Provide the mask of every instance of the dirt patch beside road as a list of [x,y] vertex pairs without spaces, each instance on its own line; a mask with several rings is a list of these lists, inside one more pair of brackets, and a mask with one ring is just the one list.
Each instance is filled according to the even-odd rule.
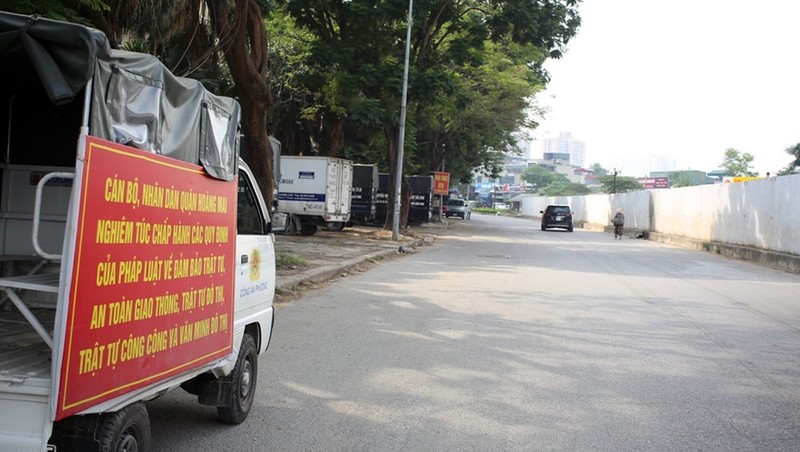
[[[291,266],[281,265],[276,269],[279,277],[300,273],[310,268],[323,266],[383,249],[395,248],[399,245],[391,240],[391,232],[373,228],[357,227],[359,228],[346,228],[341,231],[336,232],[320,230],[312,236],[276,234],[276,254],[296,258],[303,261],[307,265],[297,265]],[[403,241],[411,238],[403,237]],[[294,259],[285,259],[289,261]]]
[[[412,251],[416,247],[433,244],[436,236],[446,232],[448,222],[408,229],[397,241],[392,241],[392,232],[377,228],[359,226],[346,228],[337,232],[321,229],[311,236],[275,234],[276,259],[278,264],[276,271],[277,284],[281,288],[276,295],[276,302],[284,302],[294,298],[302,291],[322,287],[333,275],[346,276],[350,274],[365,271],[379,259],[390,259],[404,254],[398,251],[401,245],[405,251]],[[369,257],[381,255],[370,262]]]

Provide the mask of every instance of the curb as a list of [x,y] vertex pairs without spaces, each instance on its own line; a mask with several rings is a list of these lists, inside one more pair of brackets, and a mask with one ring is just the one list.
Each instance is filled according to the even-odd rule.
[[728,244],[719,242],[712,242],[657,233],[649,232],[649,240],[679,247],[708,252],[739,260],[748,261],[763,266],[789,273],[800,274],[800,256],[741,245]]
[[370,253],[357,257],[344,260],[336,264],[332,264],[314,268],[297,274],[284,277],[276,277],[276,290],[290,291],[295,287],[304,282],[314,282],[327,280],[337,275],[366,261],[398,253],[399,247],[415,247],[424,243],[424,240],[419,239],[411,241],[398,242],[396,247],[388,248]]
[[[637,235],[642,232],[647,232],[647,240],[681,248],[711,253],[738,260],[749,262],[776,270],[794,274],[800,274],[800,256],[796,255],[742,245],[709,241],[643,230],[625,228],[625,234],[632,233]],[[613,233],[613,229],[607,226],[601,227],[587,224],[584,229]]]

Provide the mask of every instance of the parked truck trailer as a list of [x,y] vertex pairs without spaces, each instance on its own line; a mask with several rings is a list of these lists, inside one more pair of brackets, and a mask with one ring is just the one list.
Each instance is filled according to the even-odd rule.
[[330,230],[341,230],[350,219],[352,181],[353,175],[353,163],[349,160],[331,157],[313,156],[283,156],[281,158],[280,172],[278,212],[289,216],[288,232],[300,231],[302,235],[313,235],[319,227],[325,227]]
[[[408,176],[407,180],[411,188],[411,200],[410,204],[407,225],[418,225],[430,222],[432,218],[433,200],[433,176]],[[378,190],[376,196],[376,223],[381,224],[385,223],[387,214],[387,204],[389,184],[389,173],[379,173],[379,179]]]
[[350,223],[358,225],[369,224],[374,224],[376,216],[376,197],[378,189],[378,170],[377,165],[371,164],[355,164],[353,167],[353,178],[351,200],[351,212]]

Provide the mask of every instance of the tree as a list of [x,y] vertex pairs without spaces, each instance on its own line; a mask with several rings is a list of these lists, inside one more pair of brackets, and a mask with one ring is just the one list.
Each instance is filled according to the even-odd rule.
[[752,170],[752,164],[754,157],[750,154],[746,152],[742,153],[734,148],[729,148],[725,151],[723,161],[721,165],[726,172],[726,176],[734,177],[737,176],[745,176],[749,177],[758,176],[758,173]]
[[599,177],[600,176],[604,176],[608,174],[608,170],[604,169],[599,163],[594,163],[591,167],[593,170],[595,175]]
[[[242,104],[242,122],[248,148],[245,152],[268,202],[272,196],[271,150],[266,135],[271,124],[290,153],[300,151],[352,158],[363,156],[394,173],[398,152],[398,121],[404,52],[408,4],[406,0],[387,0],[376,2],[337,0],[179,0],[155,3],[138,0],[45,0],[62,4],[109,4],[110,11],[86,15],[117,44],[130,35],[142,40],[137,44],[160,57],[175,61],[167,66],[184,74],[201,69],[208,71],[207,81],[232,80],[233,92]],[[542,66],[547,58],[557,58],[579,27],[578,0],[538,0],[534,2],[487,2],[479,0],[419,0],[414,8],[404,172],[422,174],[445,166],[455,180],[467,180],[476,169],[488,174],[497,174],[506,152],[514,152],[514,131],[530,124],[525,113],[534,94],[544,88],[548,78]],[[294,22],[284,28],[293,32],[294,46],[281,47],[281,84],[269,83],[266,70],[269,57],[263,15]],[[267,122],[272,92],[289,95],[278,98],[281,121]],[[393,188],[390,184],[389,202],[393,204]]]
[[[487,174],[497,174],[505,153],[513,150],[513,133],[528,124],[525,112],[533,95],[544,87],[547,79],[542,67],[545,59],[559,56],[564,45],[575,33],[579,24],[575,0],[542,0],[521,5],[516,2],[486,2],[475,0],[419,0],[414,8],[409,77],[409,91],[403,165],[405,173],[425,173],[445,166],[454,180],[467,180],[476,168]],[[308,33],[306,42],[297,44],[308,48],[307,71],[295,79],[307,87],[298,91],[316,94],[301,100],[306,104],[297,109],[307,113],[292,126],[300,148],[313,141],[324,155],[381,155],[376,160],[394,177],[398,152],[398,113],[402,80],[406,27],[407,1],[360,2],[294,0],[282,2],[298,28]],[[390,183],[389,203],[393,205],[394,185]],[[387,225],[393,222],[390,214]]]
[[639,190],[643,190],[644,188],[634,177],[624,176],[605,175],[598,177],[598,180],[601,184],[601,191],[605,193],[622,193]]
[[540,194],[544,196],[569,196],[582,195],[591,193],[591,189],[582,183],[577,183],[569,182],[566,177],[562,179],[557,180],[540,190]]
[[789,163],[788,167],[796,168],[800,167],[800,143],[787,147],[785,150],[786,153],[793,157],[793,161]]
[[800,167],[800,143],[785,148],[785,152],[790,155],[793,159],[787,166],[778,171],[777,175],[781,176],[788,175],[797,174]]
[[539,165],[532,165],[524,169],[520,178],[535,186],[536,190],[542,189],[557,180],[566,179],[564,175],[555,173]]
[[271,209],[273,205],[275,182],[273,163],[273,151],[268,137],[266,112],[271,102],[268,78],[268,49],[266,32],[259,5],[256,0],[205,0],[211,14],[214,34],[217,38],[220,49],[224,55],[242,107],[242,128],[246,138],[245,142],[247,147],[243,156],[247,161],[258,183],[267,206]]
[[684,171],[676,171],[668,174],[669,180],[671,186],[676,188],[694,186],[698,185],[695,179],[688,173]]

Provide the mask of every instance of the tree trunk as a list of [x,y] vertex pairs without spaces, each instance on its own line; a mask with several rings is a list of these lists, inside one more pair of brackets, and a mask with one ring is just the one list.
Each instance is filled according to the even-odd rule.
[[260,187],[268,209],[273,209],[275,182],[273,164],[273,152],[268,138],[267,125],[267,110],[271,101],[268,79],[268,47],[265,28],[260,13],[258,3],[254,0],[205,0],[212,17],[215,34],[218,38],[237,90],[238,99],[242,107],[242,125],[246,146],[244,157],[251,168]]
[[[386,124],[384,129],[389,145],[388,153],[389,161],[387,209],[386,221],[384,225],[384,230],[393,230],[393,225],[395,204],[396,175],[398,151],[398,135],[399,131],[391,125]],[[405,231],[407,226],[411,195],[411,189],[410,185],[404,177],[401,183],[401,201],[399,229]]]
[[320,149],[321,154],[333,157],[340,157],[344,142],[344,126],[345,122],[344,117],[337,114],[328,113],[324,115],[323,125],[324,125],[322,141],[322,145],[324,149]]
[[394,206],[396,179],[397,156],[398,142],[397,143],[398,132],[395,127],[389,124],[385,124],[384,129],[388,144],[388,163],[389,161],[387,200],[387,209],[386,220],[384,226],[384,230],[393,230]]

